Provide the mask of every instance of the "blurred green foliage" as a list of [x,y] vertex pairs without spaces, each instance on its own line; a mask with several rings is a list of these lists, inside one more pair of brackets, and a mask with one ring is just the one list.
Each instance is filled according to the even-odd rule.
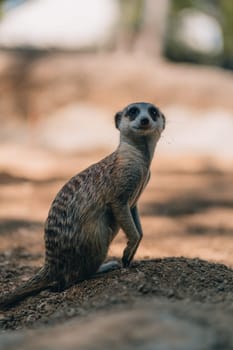
[[[229,69],[233,69],[233,0],[220,0],[222,1],[214,0],[171,0],[170,11],[167,26],[167,32],[164,45],[164,55],[170,59],[176,61],[183,61],[204,64],[212,64],[221,66]],[[217,20],[222,30],[223,38],[223,51],[217,55],[201,54],[183,45],[175,39],[174,32],[179,20],[179,13],[185,9],[195,9],[213,17]]]
[[[167,20],[167,29],[164,44],[164,55],[168,58],[174,61],[183,61],[204,64],[215,64],[229,69],[233,69],[233,0],[170,0],[170,11]],[[176,40],[174,33],[179,19],[179,15],[183,9],[196,9],[215,18],[220,25],[223,35],[223,50],[221,53],[214,55],[203,54],[192,50]],[[126,37],[127,47],[131,48],[136,39],[143,27],[145,13],[145,4],[146,0],[118,0],[120,5],[121,11],[120,26],[121,38]],[[3,14],[2,11],[3,3],[7,0],[0,0],[0,18]]]
[[222,1],[218,1],[218,3],[222,16],[221,23],[223,31],[224,39],[224,53],[222,57],[222,65],[223,67],[233,69],[233,1],[231,0],[220,0]]
[[0,0],[0,19],[2,15],[2,7],[4,0]]

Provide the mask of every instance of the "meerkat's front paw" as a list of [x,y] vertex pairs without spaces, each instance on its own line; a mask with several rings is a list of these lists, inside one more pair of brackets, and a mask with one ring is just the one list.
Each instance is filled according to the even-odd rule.
[[130,261],[127,260],[122,258],[122,264],[123,268],[128,268],[130,265]]
[[129,251],[126,247],[126,249],[124,251],[122,259],[122,264],[124,269],[125,268],[129,267],[131,261]]

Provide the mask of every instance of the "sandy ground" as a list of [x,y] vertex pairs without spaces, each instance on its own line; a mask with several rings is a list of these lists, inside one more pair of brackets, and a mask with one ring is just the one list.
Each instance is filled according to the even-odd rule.
[[[30,104],[26,107],[39,114],[46,112],[49,116],[46,120],[42,118],[33,128],[15,119],[12,125],[5,123],[1,129],[0,172],[0,294],[9,291],[29,278],[42,265],[44,252],[43,226],[51,201],[64,182],[76,173],[105,156],[117,143],[117,136],[112,130],[112,112],[119,106],[133,100],[143,99],[156,101],[164,107],[168,119],[167,132],[161,141],[152,165],[152,178],[140,200],[139,206],[144,235],[133,264],[129,269],[117,269],[109,273],[80,283],[61,293],[44,291],[23,301],[9,310],[0,312],[0,349],[94,349],[119,349],[178,350],[233,349],[232,327],[233,321],[233,200],[232,125],[232,75],[216,70],[194,68],[164,64],[158,69],[148,60],[143,73],[138,74],[138,65],[143,64],[140,57],[134,61],[117,59],[122,72],[113,69],[116,65],[111,59],[103,61],[101,57],[89,61],[84,58],[72,60],[62,57],[37,60],[30,67],[30,74],[22,85],[22,101]],[[125,236],[121,231],[110,248],[109,256],[120,260],[125,244]],[[17,113],[17,108],[3,103],[7,100],[7,89],[1,89],[5,96],[1,101],[2,113]],[[99,138],[95,138],[95,131],[81,134],[80,130],[89,129],[95,114]],[[4,74],[10,86],[17,88],[12,82],[15,75]],[[82,82],[85,93],[75,90],[77,81]],[[62,101],[58,111],[53,111],[57,101]],[[99,81],[103,78],[104,72],[111,72],[102,82],[99,87]],[[66,80],[74,76],[76,80],[66,85]],[[35,100],[29,103],[27,93]],[[28,126],[32,136],[28,140]],[[82,152],[76,152],[81,144]],[[76,114],[85,118],[72,116]]]
[[[62,293],[57,293],[46,291],[29,298],[13,308],[0,314],[0,326],[3,331],[17,329],[13,337],[7,333],[0,334],[0,349],[9,343],[12,349],[29,349],[32,339],[42,339],[36,344],[36,349],[42,349],[47,343],[49,349],[58,348],[60,341],[57,337],[64,325],[66,331],[60,348],[69,349],[78,345],[84,349],[91,349],[94,341],[96,348],[112,347],[116,338],[123,348],[130,349],[136,344],[140,350],[143,344],[154,344],[153,349],[163,349],[158,342],[170,345],[172,349],[213,349],[220,344],[222,349],[232,349],[233,343],[232,332],[233,310],[233,262],[232,258],[233,244],[232,236],[233,232],[232,202],[233,194],[232,170],[228,163],[216,162],[208,158],[183,156],[169,158],[159,155],[152,165],[152,178],[140,201],[140,209],[144,231],[144,237],[137,254],[135,262],[130,269],[118,269],[100,277],[83,282]],[[7,171],[1,173],[0,230],[1,242],[0,246],[1,292],[10,290],[31,276],[43,262],[43,224],[52,199],[63,183],[72,175],[103,156],[104,151],[68,157],[47,152],[47,161],[44,153],[43,175],[30,176],[30,170],[25,172],[19,166],[15,170],[15,176],[8,165]],[[120,232],[110,249],[109,255],[119,260],[125,245],[124,234]],[[76,338],[76,327],[82,334],[81,338]],[[202,338],[206,340],[205,347],[201,347]],[[128,322],[135,323],[135,328],[130,327]],[[168,337],[163,334],[164,328],[169,333]],[[93,331],[86,325],[91,322]],[[106,339],[106,330],[109,326],[109,334]],[[31,150],[31,155],[41,154]],[[180,340],[175,347],[177,336]],[[26,330],[32,327],[33,333]],[[127,328],[128,336],[124,335]],[[63,169],[58,175],[58,169]]]

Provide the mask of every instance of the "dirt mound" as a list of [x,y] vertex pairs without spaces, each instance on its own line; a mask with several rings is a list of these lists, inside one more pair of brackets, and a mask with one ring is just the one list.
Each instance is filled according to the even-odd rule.
[[[54,325],[75,316],[81,317],[93,314],[98,310],[111,310],[117,307],[121,309],[137,303],[141,300],[150,299],[157,297],[167,298],[171,300],[184,300],[195,308],[195,303],[210,303],[223,312],[232,307],[233,299],[233,270],[221,264],[214,264],[198,259],[173,258],[138,261],[134,262],[130,269],[118,269],[114,271],[80,283],[61,293],[46,291],[25,300],[7,312],[1,314],[1,329],[15,329],[25,327],[33,327],[49,323]],[[19,252],[15,251],[15,256],[11,256],[11,262],[6,265],[6,257],[1,254],[1,289],[6,291],[17,285],[29,275],[35,273],[35,268],[16,265],[19,257]],[[33,260],[33,256],[29,256],[30,260]]]
[[[198,259],[174,258],[135,261],[129,269],[119,269],[80,283],[61,293],[46,291],[25,300],[11,309],[0,314],[0,324],[2,330],[19,329],[13,333],[0,333],[0,349],[10,348],[15,349],[47,349],[93,349],[93,343],[96,349],[153,349],[157,350],[168,349],[202,349],[232,349],[233,343],[232,325],[233,317],[232,311],[233,299],[233,270],[221,264],[214,264]],[[0,255],[1,273],[1,291],[6,291],[17,285],[29,275],[35,272],[36,268],[21,266],[17,263],[22,258],[32,260],[38,258],[28,254],[21,250],[16,250],[11,256],[9,262],[4,254]],[[27,328],[34,329],[29,332]]]

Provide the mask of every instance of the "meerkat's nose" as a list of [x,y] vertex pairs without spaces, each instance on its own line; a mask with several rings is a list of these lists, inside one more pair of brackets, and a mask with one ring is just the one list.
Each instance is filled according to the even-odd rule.
[[149,124],[149,119],[147,117],[143,117],[140,121],[140,124],[143,126],[145,126]]

